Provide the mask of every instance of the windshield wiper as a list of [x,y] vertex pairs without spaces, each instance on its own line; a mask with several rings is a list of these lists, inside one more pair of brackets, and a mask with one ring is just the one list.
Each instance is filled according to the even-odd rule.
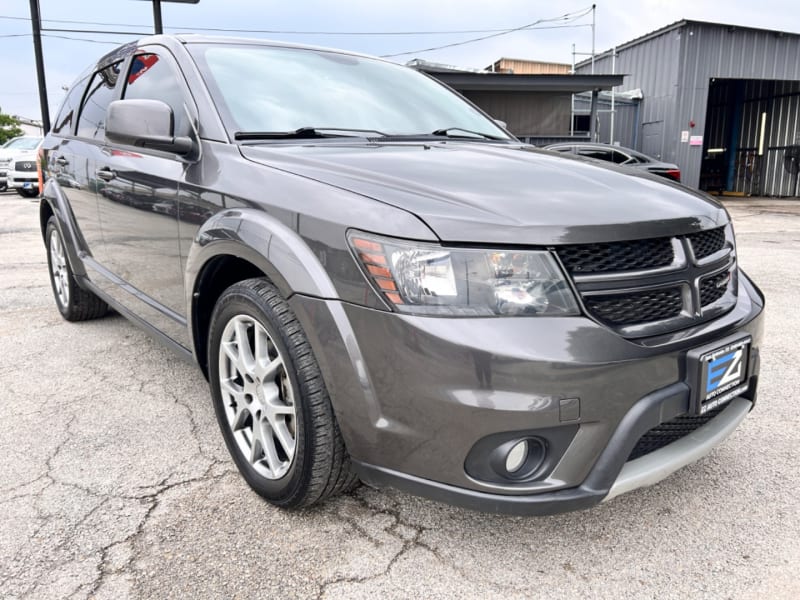
[[[482,132],[470,130],[458,127],[446,128],[438,129],[432,132],[432,135],[466,139],[479,138],[493,140],[501,140],[506,139],[499,136],[495,136]],[[461,132],[469,135],[460,135],[452,132]]]
[[346,135],[345,131],[357,134],[367,133],[374,134],[381,137],[386,137],[385,133],[376,130],[352,128],[318,127],[302,127],[295,130],[275,132],[242,131],[234,133],[234,139],[239,141],[256,140],[281,139],[307,139],[333,137],[363,137],[359,135]]

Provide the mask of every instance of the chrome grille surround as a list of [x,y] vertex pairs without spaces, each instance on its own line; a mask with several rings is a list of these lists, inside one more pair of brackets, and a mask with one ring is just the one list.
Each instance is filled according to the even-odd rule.
[[[573,280],[585,313],[597,321],[630,338],[648,337],[686,328],[722,315],[732,309],[736,301],[738,286],[735,250],[732,228],[729,224],[719,228],[667,238],[673,249],[673,261],[668,265],[636,270],[624,270],[625,266],[615,271],[589,272],[571,269],[562,261],[562,265]],[[632,307],[627,318],[620,311],[627,306]],[[642,307],[642,298],[653,303],[648,307]],[[576,253],[572,245],[568,251],[572,257]],[[564,249],[556,247],[555,252],[560,256]],[[621,242],[628,245],[632,242]]]

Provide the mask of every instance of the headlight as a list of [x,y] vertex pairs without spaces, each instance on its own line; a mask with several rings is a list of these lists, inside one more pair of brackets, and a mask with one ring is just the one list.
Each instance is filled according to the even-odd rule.
[[350,231],[348,238],[351,247],[365,273],[376,289],[396,310],[407,313],[451,316],[542,315],[578,315],[579,311],[573,294],[555,260],[548,251],[496,250],[450,248],[418,242],[411,242]]

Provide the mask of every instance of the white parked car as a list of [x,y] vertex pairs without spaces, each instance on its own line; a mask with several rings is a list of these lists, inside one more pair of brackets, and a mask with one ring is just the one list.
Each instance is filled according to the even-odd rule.
[[20,195],[32,198],[38,196],[40,192],[37,166],[38,154],[38,144],[35,150],[26,152],[18,155],[13,158],[9,165],[7,173],[7,187],[14,190]]
[[[26,159],[33,154],[34,172],[36,172],[36,154],[43,138],[34,136],[22,136],[10,140],[0,148],[0,192],[4,191],[9,187],[8,182],[8,178],[9,172],[14,170],[17,159],[21,158]],[[38,176],[34,187],[38,190]],[[20,192],[21,195],[28,195]]]

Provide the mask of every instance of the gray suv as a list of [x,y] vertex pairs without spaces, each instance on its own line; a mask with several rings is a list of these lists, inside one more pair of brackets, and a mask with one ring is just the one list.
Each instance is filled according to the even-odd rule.
[[485,511],[540,514],[586,508],[626,491],[652,484],[710,451],[736,428],[756,402],[764,299],[738,266],[731,219],[715,200],[652,176],[545,152],[521,143],[469,102],[421,73],[385,61],[338,51],[259,41],[188,36],[155,36],[116,49],[85,72],[69,92],[43,147],[44,186],[40,216],[56,305],[66,320],[100,318],[111,306],[191,362],[208,378],[219,426],[235,463],[252,489],[280,507],[309,505],[354,487],[358,479]]

